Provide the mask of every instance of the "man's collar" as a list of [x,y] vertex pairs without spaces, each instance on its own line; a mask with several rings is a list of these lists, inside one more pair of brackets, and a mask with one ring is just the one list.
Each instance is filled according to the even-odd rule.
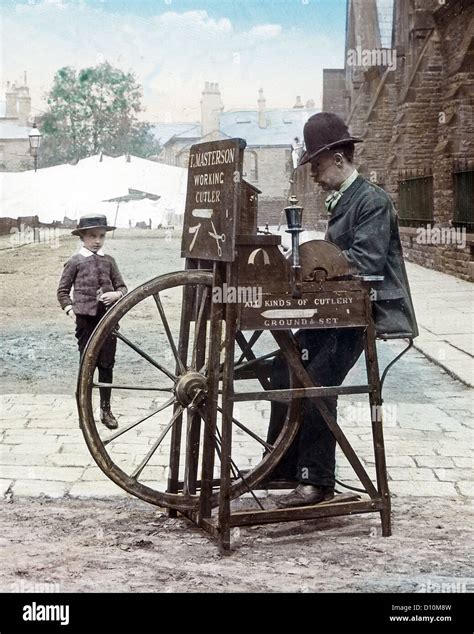
[[354,168],[354,170],[351,174],[341,185],[338,191],[342,193],[349,188],[351,184],[355,181],[359,174],[357,170],[357,169]]
[[359,175],[358,170],[354,169],[350,176],[343,182],[338,190],[336,190],[325,199],[325,204],[327,211],[331,214],[334,210],[342,196],[343,192],[345,191],[352,185]]
[[[82,246],[79,251],[79,254],[83,255],[85,257],[89,257],[95,254],[84,246]],[[94,253],[101,256],[105,255],[102,249],[102,248],[96,252]]]
[[339,198],[341,199],[339,204],[331,206],[330,214],[331,214],[329,219],[330,221],[344,213],[350,204],[352,199],[354,195],[359,189],[363,184],[367,182],[365,178],[359,174],[355,180],[342,195],[339,191],[337,192]]

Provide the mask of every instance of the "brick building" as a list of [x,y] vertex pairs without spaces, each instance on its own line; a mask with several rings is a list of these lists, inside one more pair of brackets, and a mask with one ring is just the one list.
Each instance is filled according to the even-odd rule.
[[[347,0],[345,68],[324,70],[323,109],[338,112],[347,122],[352,134],[363,138],[365,142],[356,147],[356,163],[362,174],[382,187],[392,196],[398,212],[406,259],[473,281],[474,217],[473,211],[474,189],[474,4],[468,0]],[[310,179],[308,166],[298,175],[297,188],[301,203],[306,206],[306,221],[321,227],[325,224],[324,198]]]
[[20,86],[7,82],[5,97],[5,101],[0,101],[0,171],[18,171],[31,168],[32,160],[30,153],[29,137],[31,118],[31,101],[25,75],[24,84]]
[[291,109],[267,109],[262,88],[259,93],[257,110],[224,111],[221,95],[218,84],[206,82],[201,99],[201,122],[194,124],[155,124],[155,134],[163,146],[163,155],[159,158],[168,164],[187,167],[190,146],[200,142],[239,137],[246,140],[247,144],[244,156],[244,179],[262,192],[259,198],[259,223],[276,224],[284,207],[288,205],[289,181],[292,175],[292,148],[296,145],[295,138],[301,140],[304,124],[311,115],[319,111],[311,100],[304,104],[299,96]]

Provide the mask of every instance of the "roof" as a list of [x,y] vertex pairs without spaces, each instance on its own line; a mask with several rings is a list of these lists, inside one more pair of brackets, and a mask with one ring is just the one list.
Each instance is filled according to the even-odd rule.
[[260,128],[258,122],[258,111],[254,110],[233,111],[222,113],[220,117],[220,131],[232,138],[239,137],[245,139],[248,146],[292,146],[295,137],[303,138],[303,128],[308,118],[321,110],[314,108],[293,108],[285,110],[281,109],[265,110],[266,128]]
[[[293,108],[265,110],[266,128],[261,128],[258,123],[258,110],[244,110],[224,112],[220,116],[220,132],[230,138],[242,138],[246,140],[248,146],[281,146],[288,147],[292,145],[295,137],[303,138],[303,127],[309,117],[321,110],[315,108]],[[175,140],[182,140],[199,141],[202,137],[200,124],[196,124],[169,138],[168,142]]]
[[152,130],[155,137],[159,142],[162,145],[166,144],[168,140],[175,136],[180,135],[188,130],[196,127],[196,124],[191,122],[192,123],[158,123],[152,125]]
[[194,124],[179,134],[175,135],[175,138],[182,139],[198,139],[202,138],[201,124]]
[[12,122],[4,122],[0,121],[0,139],[4,140],[9,139],[29,139],[30,128],[26,126],[20,126]]

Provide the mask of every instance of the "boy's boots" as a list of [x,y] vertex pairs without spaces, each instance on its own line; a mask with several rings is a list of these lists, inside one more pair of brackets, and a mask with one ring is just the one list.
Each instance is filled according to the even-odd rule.
[[107,428],[112,429],[118,429],[118,423],[111,411],[110,401],[102,401],[100,407],[100,417],[101,421]]

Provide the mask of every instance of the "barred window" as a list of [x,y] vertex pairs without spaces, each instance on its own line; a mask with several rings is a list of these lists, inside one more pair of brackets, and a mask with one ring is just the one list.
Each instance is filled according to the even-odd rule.
[[416,227],[425,225],[433,221],[433,176],[424,176],[404,179],[399,181],[399,225]]
[[467,231],[474,231],[474,207],[473,203],[474,197],[474,170],[468,171],[458,171],[453,174],[454,202],[453,224],[456,226],[465,227]]

